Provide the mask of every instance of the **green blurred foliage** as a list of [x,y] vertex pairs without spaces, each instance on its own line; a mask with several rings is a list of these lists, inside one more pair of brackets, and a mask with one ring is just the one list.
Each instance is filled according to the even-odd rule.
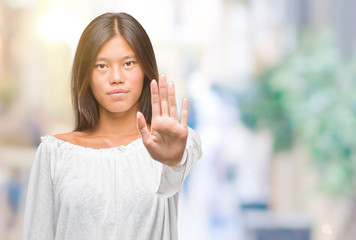
[[290,150],[297,141],[303,144],[309,151],[314,165],[320,174],[321,186],[324,191],[334,194],[355,195],[356,191],[356,64],[356,58],[345,60],[340,56],[336,42],[330,32],[323,32],[319,33],[314,31],[305,34],[296,50],[277,65],[257,78],[252,87],[246,92],[238,97],[242,120],[249,126],[255,129],[267,128],[273,132],[275,139],[275,151]]

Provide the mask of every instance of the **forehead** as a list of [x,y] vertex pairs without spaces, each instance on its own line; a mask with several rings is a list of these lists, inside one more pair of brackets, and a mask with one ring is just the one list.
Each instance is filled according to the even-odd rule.
[[115,36],[111,38],[106,42],[103,44],[98,53],[97,58],[104,58],[102,57],[109,58],[117,58],[117,57],[121,58],[130,55],[134,55],[134,51],[128,43],[123,37],[119,35],[115,35]]

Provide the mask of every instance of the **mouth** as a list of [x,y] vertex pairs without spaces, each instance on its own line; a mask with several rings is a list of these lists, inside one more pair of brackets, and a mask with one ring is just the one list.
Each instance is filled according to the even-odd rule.
[[115,95],[113,96],[118,95],[122,95],[128,93],[128,91],[123,89],[116,89],[106,94],[111,95]]

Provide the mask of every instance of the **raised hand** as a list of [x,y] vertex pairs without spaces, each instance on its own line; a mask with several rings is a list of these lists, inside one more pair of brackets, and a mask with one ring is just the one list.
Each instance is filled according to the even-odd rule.
[[151,80],[152,121],[151,119],[151,133],[148,129],[145,118],[141,112],[137,112],[137,126],[142,138],[143,143],[153,159],[170,166],[176,166],[182,159],[187,141],[188,131],[187,123],[188,117],[188,99],[183,99],[180,122],[178,121],[177,112],[174,83],[172,82],[166,82],[166,76],[162,73],[159,77],[159,88],[155,80]]

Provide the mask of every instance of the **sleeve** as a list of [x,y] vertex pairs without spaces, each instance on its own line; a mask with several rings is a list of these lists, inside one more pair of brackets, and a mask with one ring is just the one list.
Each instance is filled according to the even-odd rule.
[[53,202],[53,196],[51,175],[50,154],[50,146],[42,142],[38,148],[33,162],[29,179],[26,201],[25,208],[23,235],[23,240],[37,240],[41,239],[52,240],[54,239],[54,225]]
[[158,186],[156,192],[159,196],[166,197],[170,197],[180,191],[182,186],[185,179],[202,155],[201,141],[199,135],[192,129],[188,127],[188,136],[186,148],[183,156],[182,160],[178,166],[172,167],[162,164],[161,165],[161,170],[159,173],[159,181]]

